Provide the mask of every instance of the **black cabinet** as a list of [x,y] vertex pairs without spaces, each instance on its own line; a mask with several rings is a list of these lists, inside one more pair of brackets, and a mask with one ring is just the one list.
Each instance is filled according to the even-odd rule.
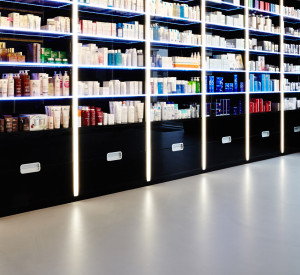
[[152,181],[158,181],[167,180],[173,178],[177,178],[186,175],[201,172],[201,119],[190,119],[188,120],[164,121],[152,122]]
[[81,128],[79,137],[80,151],[80,196],[87,197],[106,194],[121,191],[127,189],[143,186],[146,180],[145,128],[143,123],[133,125],[120,125],[110,126]]
[[[0,135],[0,148],[2,155],[0,162],[1,185],[0,216],[7,215],[43,207],[64,203],[73,200],[73,184],[72,161],[72,131],[69,129],[63,130],[61,129],[57,131],[53,130],[49,131],[37,132],[4,133]],[[31,169],[20,170],[25,165],[29,165]]]
[[291,111],[286,111],[285,114],[285,152],[288,153],[299,152],[300,150],[300,110],[295,110]]
[[211,117],[207,118],[207,170],[215,169],[232,165],[244,163],[245,159],[245,115],[240,115],[238,116],[227,116]]
[[262,113],[250,114],[250,159],[253,160],[259,158],[264,158],[268,157],[277,156],[280,154],[280,112],[266,112]]

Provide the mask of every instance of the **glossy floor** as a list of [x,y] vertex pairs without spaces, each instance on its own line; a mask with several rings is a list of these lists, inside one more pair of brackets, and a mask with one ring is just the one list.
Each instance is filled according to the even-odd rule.
[[7,275],[78,275],[200,275],[247,275],[300,275],[300,154],[295,154],[269,160],[223,170],[148,187],[51,208],[0,219],[0,274]]

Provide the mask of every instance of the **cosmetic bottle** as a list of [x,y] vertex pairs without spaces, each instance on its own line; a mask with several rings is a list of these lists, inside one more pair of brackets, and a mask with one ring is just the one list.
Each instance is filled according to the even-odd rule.
[[55,71],[55,75],[53,76],[54,80],[54,94],[55,96],[59,96],[61,95],[60,92],[60,79],[58,73],[57,75]]
[[21,79],[19,74],[15,74],[14,79],[14,93],[15,97],[21,97],[22,95],[22,86]]
[[14,81],[13,74],[8,74],[7,77],[8,87],[8,91],[7,96],[10,97],[14,97]]
[[67,72],[66,70],[62,78],[63,80],[63,91],[62,95],[65,96],[69,96],[69,77]]

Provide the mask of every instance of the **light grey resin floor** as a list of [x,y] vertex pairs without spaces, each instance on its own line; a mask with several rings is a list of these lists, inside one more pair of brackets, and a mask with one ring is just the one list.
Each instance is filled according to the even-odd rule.
[[300,153],[283,157],[218,171],[171,182],[51,208],[0,219],[0,275],[6,275],[120,275],[242,275],[300,275]]

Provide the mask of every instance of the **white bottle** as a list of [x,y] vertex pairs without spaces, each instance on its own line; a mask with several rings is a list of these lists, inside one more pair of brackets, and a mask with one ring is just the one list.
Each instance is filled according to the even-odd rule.
[[135,48],[133,49],[132,50],[132,56],[131,54],[132,59],[131,63],[133,67],[137,67],[137,52]]
[[0,94],[2,94],[2,97],[7,97],[8,83],[7,79],[1,79],[1,92]]
[[41,86],[42,90],[41,88],[42,94],[42,96],[46,97],[48,96],[49,88],[48,78],[49,78],[48,74],[44,74],[46,73],[42,74],[42,88]]
[[69,96],[69,77],[67,71],[65,71],[65,73],[62,79],[63,79],[63,96]]
[[14,97],[14,79],[12,74],[9,74],[7,78],[8,84],[8,97]]
[[131,64],[132,60],[132,50],[130,49],[128,50],[127,51],[127,64],[126,65],[130,67],[131,65],[132,67],[132,62]]
[[55,74],[54,77],[54,94],[55,96],[59,96],[61,95],[60,92],[60,80],[59,75]]
[[59,72],[60,86],[60,94],[62,97],[63,93],[63,77],[61,72]]

